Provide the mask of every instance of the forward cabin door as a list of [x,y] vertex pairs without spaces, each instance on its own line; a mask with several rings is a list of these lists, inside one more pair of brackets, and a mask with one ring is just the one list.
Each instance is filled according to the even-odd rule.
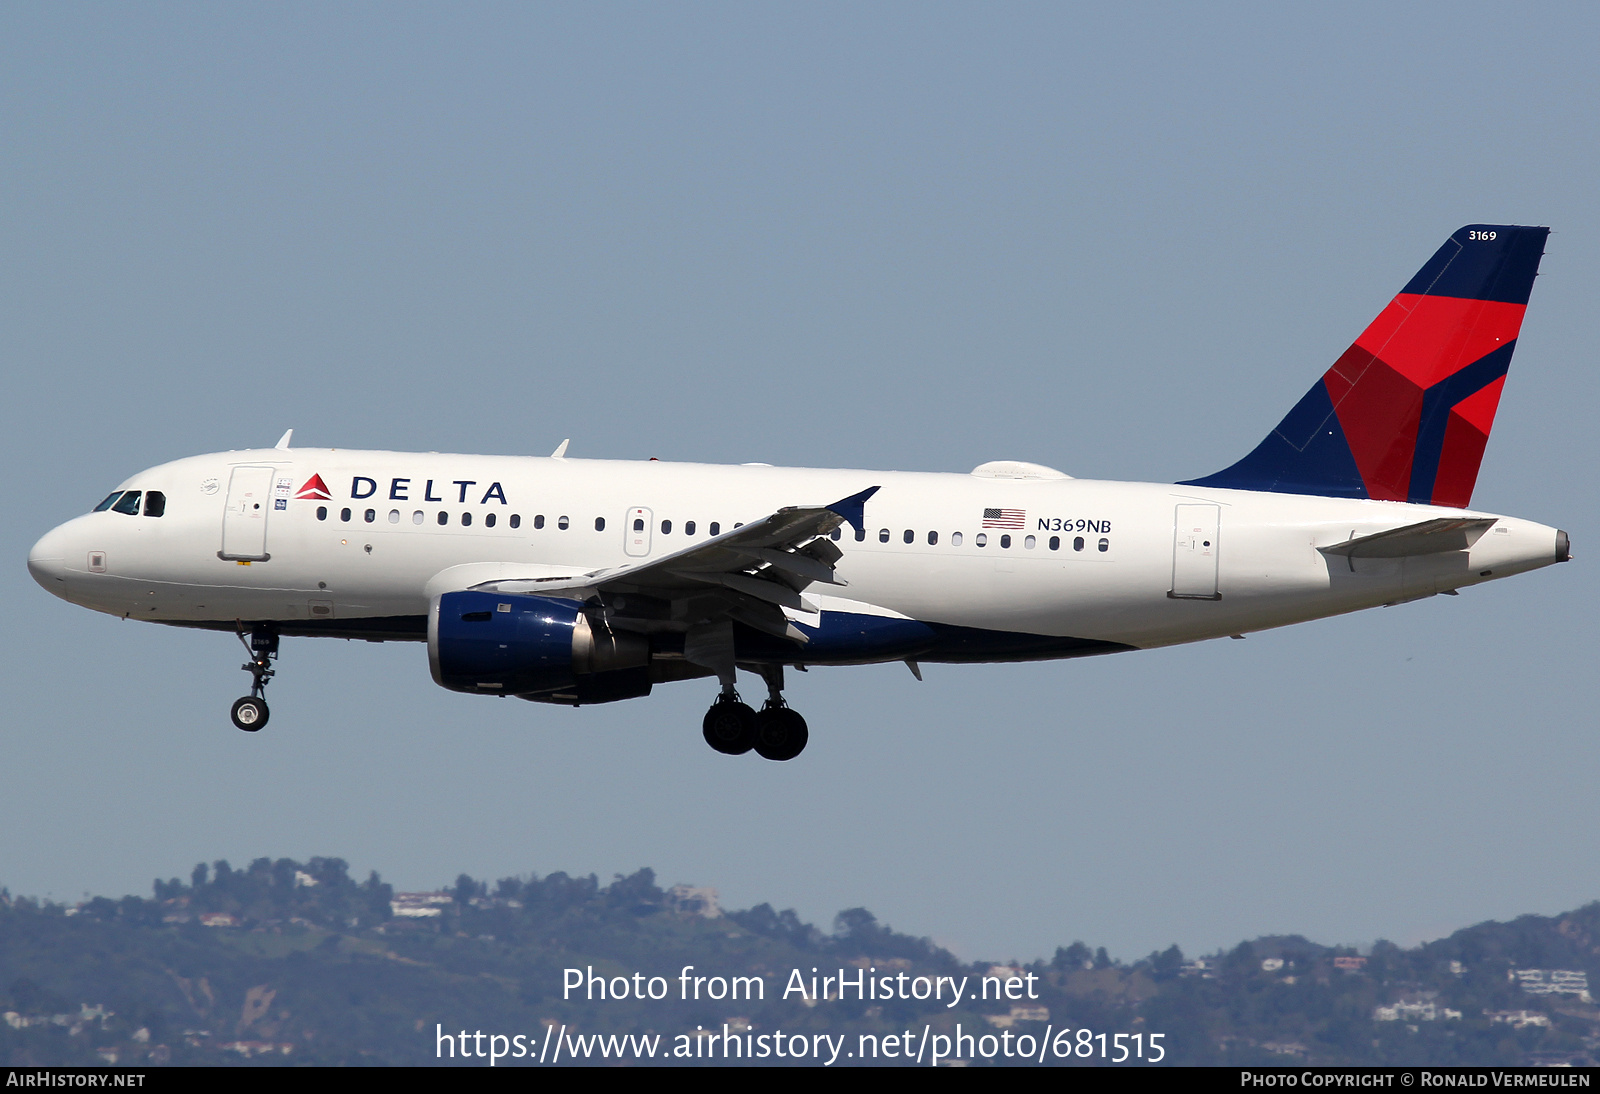
[[1182,504],[1176,505],[1172,587],[1167,596],[1177,599],[1219,600],[1218,575],[1220,506],[1212,504]]
[[265,561],[271,557],[266,550],[266,533],[275,468],[240,466],[233,469],[229,484],[222,530],[222,546],[217,555],[224,560]]
[[631,557],[644,557],[650,554],[652,539],[652,511],[647,508],[633,508],[628,511],[624,526],[625,536],[625,554]]

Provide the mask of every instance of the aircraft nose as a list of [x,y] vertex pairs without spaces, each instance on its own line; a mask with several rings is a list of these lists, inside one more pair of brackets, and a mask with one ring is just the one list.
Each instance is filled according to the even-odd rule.
[[67,534],[62,527],[57,527],[44,535],[33,546],[29,553],[27,565],[30,573],[38,584],[59,596],[66,580]]

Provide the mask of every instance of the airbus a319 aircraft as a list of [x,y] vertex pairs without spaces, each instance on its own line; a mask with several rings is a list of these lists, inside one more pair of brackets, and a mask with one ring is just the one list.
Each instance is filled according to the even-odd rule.
[[[252,689],[231,711],[240,730],[260,730],[281,635],[425,642],[434,681],[450,690],[578,706],[641,697],[663,682],[715,676],[721,689],[703,721],[703,737],[718,752],[791,760],[807,745],[807,723],[782,699],[785,667],[905,662],[965,663],[1040,660],[1143,649],[1227,636],[1445,593],[1569,559],[1566,532],[1468,506],[1549,229],[1475,224],[1455,232],[1255,450],[1224,471],[1175,484],[1079,480],[1032,462],[991,461],[965,475],[567,459],[565,443],[547,458],[293,448],[287,433],[276,448],[188,457],[132,475],[93,510],[46,533],[29,552],[28,569],[44,588],[67,601],[127,619],[236,632],[249,651]],[[768,696],[759,713],[738,697],[736,669],[760,675]]]

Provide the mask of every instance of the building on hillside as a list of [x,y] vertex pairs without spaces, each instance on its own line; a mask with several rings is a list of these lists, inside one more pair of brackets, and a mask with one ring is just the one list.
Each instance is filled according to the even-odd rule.
[[718,900],[718,890],[710,887],[696,887],[678,883],[666,892],[668,906],[679,914],[709,918],[719,918],[722,914]]
[[1508,970],[1508,978],[1517,984],[1525,993],[1537,995],[1574,995],[1584,1002],[1591,1002],[1586,972],[1579,970],[1547,969],[1530,968]]
[[404,918],[424,918],[440,916],[444,907],[452,903],[454,898],[447,892],[424,892],[394,893],[390,903],[392,916]]

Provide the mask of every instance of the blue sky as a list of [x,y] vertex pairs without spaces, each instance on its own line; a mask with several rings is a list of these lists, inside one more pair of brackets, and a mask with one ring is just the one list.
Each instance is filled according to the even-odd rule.
[[[6,383],[0,447],[13,478],[4,542],[0,885],[61,899],[139,891],[202,860],[337,854],[408,889],[474,876],[634,871],[720,888],[728,907],[768,901],[821,922],[854,904],[974,957],[1035,957],[1079,937],[1128,958],[1177,942],[1192,951],[1289,930],[1330,942],[1426,939],[1483,918],[1560,910],[1600,897],[1593,693],[1597,518],[1593,302],[1600,293],[1594,8],[1577,5],[1247,6],[667,5],[10,5],[0,17],[0,317]],[[225,713],[247,682],[232,638],[122,623],[50,599],[25,573],[27,546],[140,468],[192,453],[270,444],[289,426],[304,445],[542,454],[570,435],[573,455],[955,471],[995,458],[1034,459],[1081,477],[1171,481],[1221,469],[1253,446],[1454,228],[1468,222],[1548,224],[1554,229],[1473,502],[1569,530],[1576,562],[1446,598],[1188,648],[1038,665],[829,670],[792,681],[813,744],[793,765],[728,762],[698,740],[708,684],[664,686],[649,700],[578,710],[478,701],[436,688],[419,646],[287,640],[266,733],[237,734]]]

